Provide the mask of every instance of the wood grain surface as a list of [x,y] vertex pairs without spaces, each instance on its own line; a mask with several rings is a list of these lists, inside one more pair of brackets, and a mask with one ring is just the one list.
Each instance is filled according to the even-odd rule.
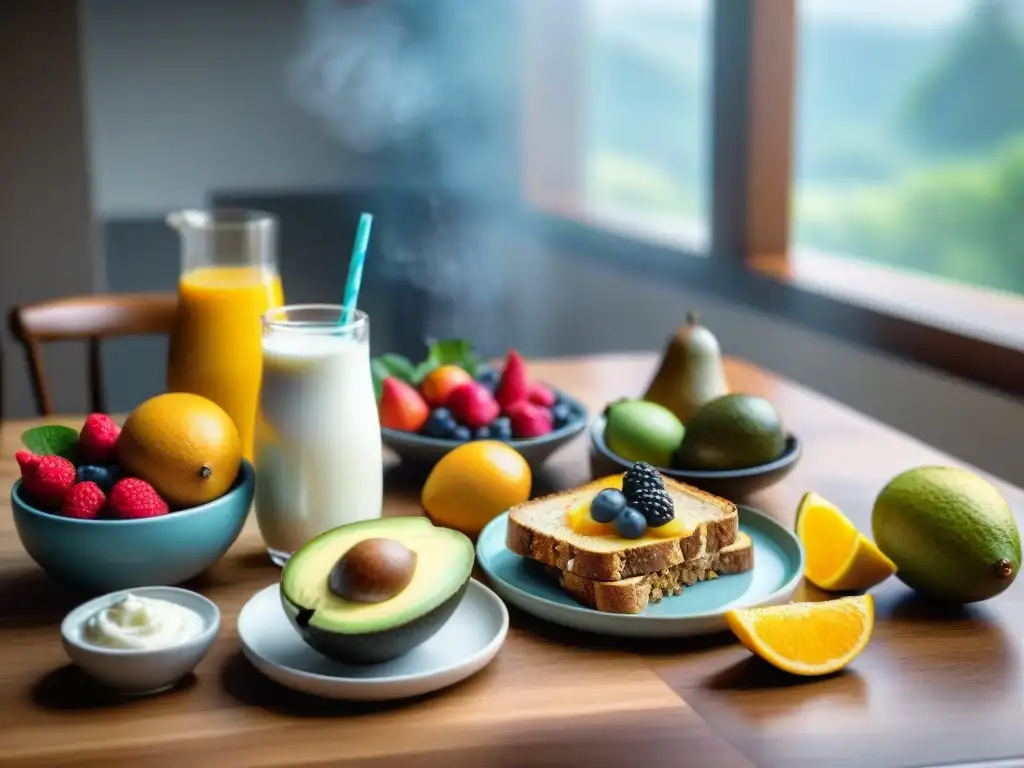
[[[796,681],[774,672],[724,635],[692,641],[646,643],[593,637],[546,625],[513,609],[510,637],[495,662],[477,676],[447,691],[402,704],[362,706],[323,702],[292,693],[261,677],[240,654],[234,623],[245,600],[280,576],[265,554],[253,520],[224,559],[189,586],[211,597],[223,611],[222,635],[194,675],[172,692],[148,699],[118,701],[71,667],[59,644],[59,621],[82,597],[51,581],[22,550],[7,510],[0,520],[0,765],[307,765],[325,764],[418,765],[748,765],[904,766],[1024,755],[1024,683],[1019,662],[1024,610],[1019,584],[995,600],[959,611],[941,611],[917,600],[894,578],[875,591],[879,615],[873,642],[845,673],[820,680]],[[751,501],[789,525],[801,493],[811,487],[837,503],[866,531],[875,494],[890,477],[911,465],[960,463],[859,413],[747,364],[730,359],[726,368],[733,389],[768,396],[805,444],[804,457],[790,478]],[[533,374],[573,393],[595,411],[613,398],[640,393],[656,362],[651,355],[621,355],[532,363]],[[583,436],[554,457],[534,481],[536,494],[589,479],[587,440]],[[390,465],[386,477],[388,515],[418,514],[418,475]],[[0,432],[0,482],[9,486],[18,475],[13,456],[24,422],[10,422]],[[1024,492],[995,480],[1018,514],[1024,509]],[[800,595],[819,600],[823,596],[808,586]]]

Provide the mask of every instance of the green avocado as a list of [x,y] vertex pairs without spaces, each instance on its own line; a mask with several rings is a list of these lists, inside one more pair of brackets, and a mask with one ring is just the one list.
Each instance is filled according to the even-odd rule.
[[474,563],[474,547],[469,538],[455,530],[435,526],[428,519],[419,517],[396,517],[352,523],[320,534],[294,553],[283,569],[280,590],[285,612],[304,640],[312,647],[330,658],[349,663],[379,663],[400,657],[436,634],[458,606],[468,585]]
[[675,457],[675,466],[681,469],[704,470],[730,470],[747,468],[770,462],[783,455],[786,445],[786,438],[781,417],[771,403],[763,398],[744,394],[733,393],[719,397],[700,407],[687,424],[686,431]]
[[925,466],[908,470],[896,476],[880,492],[873,507],[872,530],[877,545],[897,565],[897,577],[914,590],[934,599],[957,604],[983,601],[1001,593],[1013,583],[1021,567],[1022,551],[1017,523],[1006,501],[995,487],[982,478],[964,469],[938,466]]

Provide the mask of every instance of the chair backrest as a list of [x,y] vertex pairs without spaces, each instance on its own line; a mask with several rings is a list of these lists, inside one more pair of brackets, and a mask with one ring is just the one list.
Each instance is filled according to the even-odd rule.
[[128,294],[104,294],[70,297],[16,306],[10,310],[9,327],[14,337],[24,348],[38,413],[44,417],[52,414],[52,403],[43,368],[42,343],[58,341],[87,341],[90,390],[90,407],[93,412],[105,412],[100,347],[101,339],[119,336],[170,334],[177,303],[176,293],[132,293]]

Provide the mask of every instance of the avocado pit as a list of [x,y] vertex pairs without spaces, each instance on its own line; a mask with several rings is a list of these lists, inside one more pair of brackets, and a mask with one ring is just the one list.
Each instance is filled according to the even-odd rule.
[[417,554],[397,539],[376,537],[362,540],[350,548],[338,561],[329,573],[327,585],[333,594],[345,600],[362,603],[380,603],[395,597],[410,584],[414,576],[417,560]]

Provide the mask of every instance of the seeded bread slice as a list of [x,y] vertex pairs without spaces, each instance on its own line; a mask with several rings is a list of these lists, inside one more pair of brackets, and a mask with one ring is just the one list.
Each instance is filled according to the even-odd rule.
[[669,478],[664,478],[665,488],[672,497],[676,518],[687,523],[688,535],[678,538],[665,539],[648,535],[638,539],[627,539],[612,535],[598,536],[580,534],[568,527],[566,516],[568,510],[590,498],[600,489],[591,484],[526,502],[511,509],[508,516],[506,546],[514,553],[583,578],[611,582],[661,571],[707,553],[713,553],[735,541],[738,531],[738,514],[736,506],[731,502]]
[[614,582],[605,582],[588,579],[550,567],[546,569],[551,577],[558,580],[562,587],[583,605],[599,611],[624,614],[639,614],[651,603],[660,602],[663,598],[681,594],[685,588],[699,582],[748,571],[754,567],[754,552],[751,539],[741,531],[735,542],[714,553],[709,553],[655,573]]

